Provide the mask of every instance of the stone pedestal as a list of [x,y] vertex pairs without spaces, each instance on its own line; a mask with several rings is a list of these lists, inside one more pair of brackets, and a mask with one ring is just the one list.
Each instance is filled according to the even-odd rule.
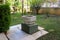
[[22,26],[22,30],[27,33],[30,34],[32,34],[38,31],[38,25],[34,22],[36,22],[36,16],[35,16],[29,15],[31,16],[22,16],[23,20],[23,23],[21,24]]
[[38,31],[38,25],[34,24],[36,25],[30,25],[29,23],[29,25],[22,23],[21,26],[22,26],[22,30],[27,33],[30,34],[32,34]]

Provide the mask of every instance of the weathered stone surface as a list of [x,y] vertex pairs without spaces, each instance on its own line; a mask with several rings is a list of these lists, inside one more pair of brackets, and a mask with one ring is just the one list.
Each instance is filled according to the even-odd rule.
[[32,34],[38,31],[38,25],[34,24],[35,25],[32,25],[28,24],[30,25],[22,23],[21,26],[22,26],[22,30],[27,33],[30,34]]
[[38,25],[36,25],[35,21],[36,23],[36,16],[30,15],[31,16],[26,15],[28,16],[24,15],[26,16],[22,16],[23,21],[22,26],[22,30],[27,33],[30,34],[32,34],[38,31]]
[[22,16],[23,22],[26,24],[35,24],[36,20],[36,16]]
[[0,40],[8,40],[5,35],[4,33],[0,33]]
[[10,40],[36,40],[36,39],[45,35],[49,32],[46,31],[42,29],[45,29],[39,26],[38,29],[41,30],[31,35],[26,33],[25,32],[21,30],[21,24],[19,24],[17,25],[11,26],[9,32],[8,31],[8,36]]
[[25,24],[35,24],[35,21],[24,21]]

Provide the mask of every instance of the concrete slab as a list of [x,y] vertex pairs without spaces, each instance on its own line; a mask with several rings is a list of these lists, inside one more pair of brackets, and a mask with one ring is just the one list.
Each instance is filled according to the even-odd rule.
[[17,24],[19,25],[11,26],[9,31],[8,32],[8,36],[10,39],[11,40],[35,40],[40,37],[48,33],[47,31],[43,30],[45,28],[39,27],[37,28],[41,31],[39,31],[31,35],[26,33],[21,30],[21,24]]
[[6,35],[5,37],[4,33],[0,33],[0,40],[7,40]]

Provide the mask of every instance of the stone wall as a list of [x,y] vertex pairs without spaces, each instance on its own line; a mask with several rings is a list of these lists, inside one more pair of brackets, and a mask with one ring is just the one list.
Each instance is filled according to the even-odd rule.
[[48,12],[49,14],[60,15],[60,8],[42,8],[39,10],[39,14],[44,14]]

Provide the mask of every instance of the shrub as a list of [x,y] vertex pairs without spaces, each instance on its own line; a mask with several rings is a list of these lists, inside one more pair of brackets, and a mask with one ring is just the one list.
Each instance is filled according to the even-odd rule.
[[1,4],[3,5],[0,5],[0,33],[5,32],[9,29],[10,21],[11,20],[10,17],[10,9],[9,5],[5,4]]

